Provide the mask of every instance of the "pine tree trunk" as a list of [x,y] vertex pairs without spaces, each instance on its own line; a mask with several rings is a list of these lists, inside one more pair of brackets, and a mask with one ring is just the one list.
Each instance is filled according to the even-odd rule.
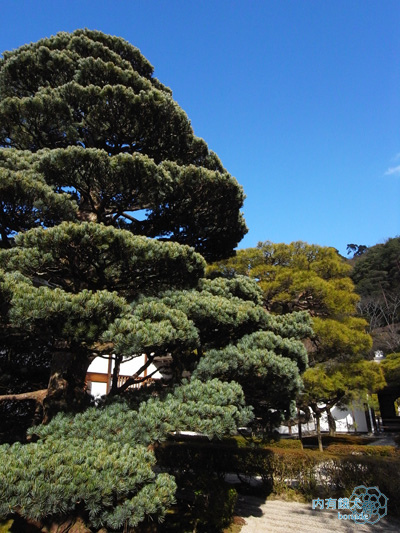
[[115,356],[113,373],[112,376],[112,382],[111,386],[110,395],[116,394],[118,387],[118,379],[120,371],[120,368],[122,360],[122,356]]
[[81,410],[88,402],[89,397],[86,391],[86,386],[85,381],[87,369],[91,361],[82,354],[80,355],[65,351],[60,351],[53,354],[47,395],[43,402],[43,423],[46,424],[59,412],[75,412]]
[[326,410],[328,422],[329,430],[329,436],[334,437],[336,434],[336,422],[333,416],[329,407],[327,407]]
[[300,441],[301,447],[301,449],[303,449],[302,432],[302,422],[299,408],[297,408],[298,424],[298,437]]
[[321,414],[322,413],[318,412],[316,414],[315,412],[316,422],[316,426],[318,443],[319,451],[322,452],[323,452],[322,438],[321,433],[320,422]]

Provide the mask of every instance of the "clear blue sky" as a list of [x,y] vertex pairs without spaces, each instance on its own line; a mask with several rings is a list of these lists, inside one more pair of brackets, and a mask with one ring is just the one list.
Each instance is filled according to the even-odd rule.
[[296,240],[335,247],[344,255],[348,243],[372,245],[400,234],[400,0],[78,0],[3,0],[1,4],[0,52],[56,33],[85,27],[120,36],[139,48],[155,68],[155,75],[173,90],[174,97],[189,116],[196,134],[204,138],[243,187],[247,196],[244,213],[250,231],[238,247],[255,246],[258,241],[289,242]]

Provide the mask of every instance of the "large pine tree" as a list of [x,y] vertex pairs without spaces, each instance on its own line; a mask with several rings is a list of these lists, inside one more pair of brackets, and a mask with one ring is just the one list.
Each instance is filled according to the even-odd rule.
[[[249,423],[253,415],[245,404],[258,390],[266,412],[279,413],[289,409],[301,384],[300,373],[306,366],[306,353],[299,339],[311,332],[306,314],[298,313],[283,319],[272,318],[261,306],[261,293],[252,281],[239,276],[231,280],[205,280],[205,261],[229,257],[246,230],[240,211],[243,200],[243,191],[201,139],[195,137],[187,117],[171,97],[171,91],[153,77],[153,68],[138,50],[124,40],[93,31],[79,30],[72,34],[62,33],[4,54],[0,66],[0,230],[2,251],[0,255],[0,320],[2,353],[19,362],[34,344],[30,359],[43,352],[51,369],[47,388],[16,393],[8,391],[0,400],[34,399],[37,405],[36,420],[48,423],[30,431],[37,442],[0,448],[1,460],[0,515],[17,512],[30,519],[59,521],[71,514],[94,526],[118,529],[127,524],[134,526],[149,516],[162,516],[174,498],[175,483],[171,476],[154,471],[154,454],[146,447],[172,432],[187,429],[216,437],[235,432],[238,426]],[[169,377],[154,389],[139,390],[127,403],[123,400],[126,387],[113,382],[112,395],[119,400],[86,410],[85,374],[94,357],[112,355],[117,367],[124,358],[146,353],[148,364],[163,355],[170,360]]]

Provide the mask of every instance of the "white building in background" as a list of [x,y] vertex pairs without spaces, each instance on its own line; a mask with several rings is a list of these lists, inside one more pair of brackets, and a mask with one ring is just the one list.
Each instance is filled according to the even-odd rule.
[[[111,387],[114,364],[114,360],[98,357],[90,365],[87,372],[87,384],[88,390],[93,396],[97,397],[102,396],[108,393]],[[119,386],[123,384],[127,379],[135,375],[147,361],[147,357],[143,354],[121,363],[119,374]],[[159,379],[164,376],[156,369],[165,361],[158,357],[156,364],[152,364],[139,376],[134,376],[138,378]]]
[[[382,430],[382,420],[377,421],[374,411],[367,403],[364,410],[359,406],[350,405],[343,409],[336,407],[331,408],[331,412],[336,422],[336,431],[339,433],[347,433],[351,432],[368,433]],[[316,423],[312,414],[310,420],[307,424],[302,424],[302,431],[305,436],[308,433],[315,433],[316,429]],[[298,424],[291,426],[291,432],[287,426],[280,426],[278,429],[281,434],[298,434]],[[322,432],[329,432],[329,426],[326,413],[322,414],[320,422],[320,427]],[[384,358],[384,353],[378,349],[374,354],[374,362],[381,363]]]
[[[374,430],[374,425],[373,414],[370,409],[365,411],[357,407],[352,408],[350,405],[347,409],[342,410],[337,407],[332,407],[331,412],[336,422],[336,432],[341,433],[349,433],[353,432],[362,433],[369,433]],[[311,415],[309,422],[305,424],[302,424],[302,431],[303,435],[312,434],[316,433],[316,424],[313,415]],[[298,432],[298,427],[295,423],[291,428],[291,433],[288,426],[280,426],[278,429],[279,433],[296,435]],[[326,413],[323,413],[321,417],[320,424],[321,432],[327,432],[330,430]]]

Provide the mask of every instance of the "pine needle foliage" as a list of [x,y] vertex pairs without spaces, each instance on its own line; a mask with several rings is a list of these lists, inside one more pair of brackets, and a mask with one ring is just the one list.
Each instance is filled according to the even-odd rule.
[[[125,228],[136,234],[166,239],[193,246],[208,259],[228,256],[247,230],[240,211],[244,198],[242,189],[223,167],[217,156],[209,150],[205,142],[195,136],[187,116],[173,99],[170,90],[153,77],[153,68],[137,49],[121,38],[106,36],[98,31],[78,30],[72,34],[62,33],[4,54],[0,64],[0,146],[7,148],[0,156],[0,167],[15,183],[1,185],[5,193],[3,204],[4,218],[0,218],[0,232],[3,246],[8,244],[10,233],[44,224],[48,227],[61,221],[56,206],[60,204],[70,219],[85,219]],[[27,182],[18,181],[14,174],[24,167],[38,183],[30,192]],[[46,209],[41,208],[42,197],[46,197]],[[136,211],[145,212],[145,217],[136,217]],[[20,207],[26,213],[23,218],[20,213]]]
[[[30,520],[59,524],[67,517],[81,517],[88,526],[117,531],[135,526],[147,519],[162,520],[175,498],[176,482],[155,460],[152,447],[174,433],[193,431],[217,440],[256,419],[281,418],[289,410],[301,385],[300,374],[308,363],[300,340],[312,333],[308,315],[301,312],[282,317],[269,315],[262,306],[262,294],[255,281],[243,276],[211,280],[204,277],[206,261],[228,258],[247,230],[240,211],[244,197],[242,189],[203,140],[196,137],[186,115],[173,99],[171,91],[153,76],[153,68],[137,49],[122,39],[86,29],[69,34],[64,32],[4,54],[0,66],[0,347],[12,359],[16,349],[23,355],[33,343],[47,355],[50,375],[46,391],[33,391],[38,405],[35,416],[44,422],[29,430],[31,443],[0,446],[0,517],[16,513]],[[163,379],[157,386],[123,393],[130,383],[141,384],[136,375],[121,387],[113,380],[110,396],[97,406],[88,408],[84,377],[91,362],[98,356],[113,358],[117,369],[122,360],[145,356],[149,364],[168,360]]]

